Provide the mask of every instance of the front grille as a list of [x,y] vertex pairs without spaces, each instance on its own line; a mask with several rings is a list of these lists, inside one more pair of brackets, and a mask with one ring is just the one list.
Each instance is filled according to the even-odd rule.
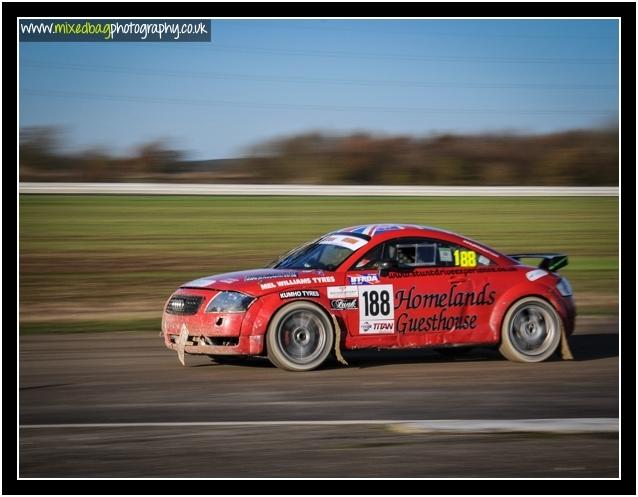
[[178,295],[171,298],[166,308],[166,312],[170,314],[185,315],[191,315],[196,313],[200,306],[204,298],[200,296]]
[[236,347],[239,343],[239,337],[204,337],[204,340],[210,345],[219,346]]

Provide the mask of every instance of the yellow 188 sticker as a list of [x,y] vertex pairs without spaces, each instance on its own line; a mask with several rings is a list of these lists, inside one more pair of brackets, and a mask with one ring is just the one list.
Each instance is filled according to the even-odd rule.
[[457,250],[459,249],[453,251],[454,259],[454,265],[462,267],[476,267],[477,263],[477,257],[475,251],[463,250]]

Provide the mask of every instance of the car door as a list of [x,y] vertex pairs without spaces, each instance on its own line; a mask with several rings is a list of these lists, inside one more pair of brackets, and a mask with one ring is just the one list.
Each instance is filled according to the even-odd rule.
[[[463,343],[471,338],[473,332],[478,326],[479,316],[470,310],[479,302],[488,301],[490,296],[481,295],[474,285],[470,270],[477,265],[476,253],[438,239],[415,237],[398,237],[384,243],[380,253],[366,255],[362,260],[367,263],[361,266],[357,262],[347,275],[348,284],[357,292],[358,313],[349,313],[349,328],[362,344],[396,347],[418,347],[454,343]],[[396,267],[388,270],[378,270],[379,260],[392,261]]]

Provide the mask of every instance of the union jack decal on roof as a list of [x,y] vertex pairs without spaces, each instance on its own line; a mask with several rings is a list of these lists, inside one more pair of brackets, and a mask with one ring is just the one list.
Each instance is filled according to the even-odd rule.
[[346,228],[340,231],[367,235],[369,236],[373,236],[377,234],[389,231],[393,231],[409,229],[425,229],[425,227],[417,225],[395,224],[378,224],[376,225],[363,225]]

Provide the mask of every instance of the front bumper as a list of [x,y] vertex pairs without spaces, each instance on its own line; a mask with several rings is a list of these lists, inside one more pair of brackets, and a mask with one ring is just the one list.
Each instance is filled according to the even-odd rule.
[[246,334],[242,335],[242,326],[251,310],[246,312],[210,313],[203,312],[209,302],[217,295],[218,291],[205,289],[188,289],[179,289],[174,295],[186,295],[203,297],[202,303],[195,314],[174,314],[164,311],[162,319],[162,334],[166,347],[179,353],[214,355],[257,355],[263,352],[263,335],[253,336]]

